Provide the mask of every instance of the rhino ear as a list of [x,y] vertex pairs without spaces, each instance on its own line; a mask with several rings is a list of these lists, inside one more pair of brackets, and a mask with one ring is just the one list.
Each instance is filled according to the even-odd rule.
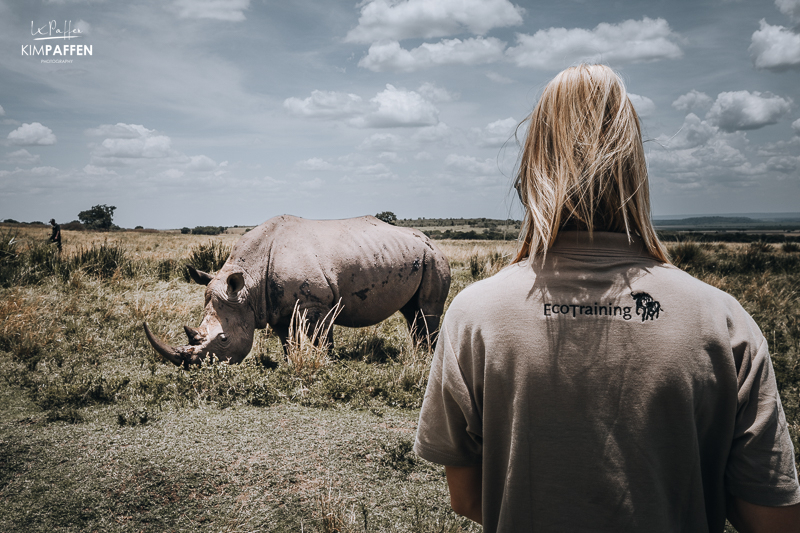
[[213,278],[213,276],[205,272],[196,269],[190,265],[186,265],[186,266],[191,278],[197,283],[203,285],[208,285]]
[[243,274],[239,272],[228,275],[227,281],[227,288],[229,297],[232,296],[236,296],[243,287],[244,287],[245,283]]

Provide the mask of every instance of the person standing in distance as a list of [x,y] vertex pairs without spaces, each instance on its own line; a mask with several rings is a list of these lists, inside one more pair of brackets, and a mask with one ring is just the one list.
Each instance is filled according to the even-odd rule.
[[52,243],[57,243],[57,249],[59,253],[62,251],[61,234],[61,230],[60,225],[56,223],[55,219],[51,218],[49,222],[52,226],[50,239],[48,240]]
[[726,516],[740,532],[800,532],[800,492],[792,447],[764,335],[735,299],[671,265],[651,223],[648,181],[639,120],[620,78],[604,65],[580,65],[561,72],[547,85],[531,117],[515,186],[526,211],[518,253],[512,264],[494,276],[471,285],[457,295],[445,315],[420,416],[414,451],[423,458],[445,466],[453,510],[483,524],[485,532],[723,532]]

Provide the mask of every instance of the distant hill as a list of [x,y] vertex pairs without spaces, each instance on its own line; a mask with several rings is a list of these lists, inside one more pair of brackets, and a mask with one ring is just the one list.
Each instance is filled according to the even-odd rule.
[[765,222],[760,220],[746,217],[706,216],[708,217],[694,217],[679,219],[663,220],[654,220],[654,225],[658,227],[673,226],[689,226],[693,227],[708,226],[734,226],[739,225],[750,226]]

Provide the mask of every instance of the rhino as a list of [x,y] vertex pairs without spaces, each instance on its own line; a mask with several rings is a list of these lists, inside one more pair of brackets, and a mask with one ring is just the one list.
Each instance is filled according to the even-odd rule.
[[[334,324],[356,328],[377,324],[399,310],[404,315],[414,341],[433,344],[450,286],[450,271],[448,259],[425,234],[413,229],[397,227],[370,216],[338,220],[311,220],[283,214],[270,219],[247,233],[237,242],[223,267],[213,275],[189,267],[190,276],[197,282],[206,286],[204,316],[199,328],[184,327],[189,344],[181,346],[171,346],[158,339],[144,322],[145,335],[157,353],[178,366],[196,365],[212,354],[219,360],[234,364],[241,362],[251,350],[255,331],[269,326],[276,332],[286,352],[290,321],[295,309],[304,312],[312,327],[332,318],[331,310],[338,302],[339,314],[335,316]],[[332,327],[327,341],[332,344]]]

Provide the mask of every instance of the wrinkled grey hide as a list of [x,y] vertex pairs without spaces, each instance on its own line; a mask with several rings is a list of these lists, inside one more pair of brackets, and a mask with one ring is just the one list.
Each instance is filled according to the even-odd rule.
[[211,353],[221,360],[237,364],[250,352],[255,328],[273,327],[285,347],[291,317],[296,301],[301,312],[305,309],[312,326],[322,319],[341,298],[342,309],[334,324],[350,327],[362,327],[377,324],[400,309],[417,341],[427,341],[435,336],[451,282],[448,259],[423,233],[412,229],[395,227],[370,216],[341,220],[308,220],[284,214],[269,220],[247,233],[238,241],[223,268],[215,276],[189,269],[196,282],[206,284],[204,319],[197,329],[186,327],[189,345],[175,347],[164,344],[144,325],[147,337],[157,352],[176,365],[198,364]]

